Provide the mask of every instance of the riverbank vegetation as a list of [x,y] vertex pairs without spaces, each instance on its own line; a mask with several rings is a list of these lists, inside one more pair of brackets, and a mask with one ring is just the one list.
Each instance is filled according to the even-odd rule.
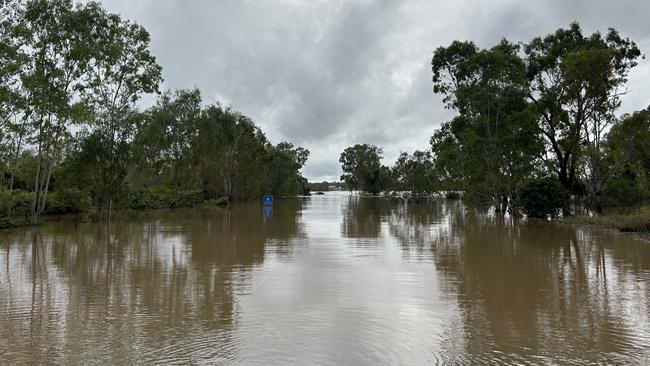
[[[150,36],[143,27],[108,12],[97,2],[74,3],[69,0],[10,0],[3,2],[0,11],[0,227],[39,222],[41,216],[49,214],[68,214],[106,218],[114,208],[136,209],[191,206],[204,202],[222,203],[226,200],[245,200],[266,194],[291,195],[306,192],[308,182],[299,174],[310,152],[286,142],[273,145],[250,118],[228,107],[203,103],[199,90],[184,90],[160,93],[162,70],[149,50]],[[158,95],[155,105],[142,110],[139,102],[143,95]]]
[[[536,38],[525,44],[517,44],[504,39],[492,48],[483,49],[469,41],[455,41],[448,46],[436,48],[432,59],[433,91],[442,97],[445,107],[456,112],[456,116],[436,129],[431,137],[429,150],[401,154],[392,167],[381,165],[382,149],[376,146],[360,144],[347,148],[341,155],[343,174],[341,178],[348,186],[372,194],[406,190],[412,196],[426,196],[436,192],[462,192],[466,203],[473,206],[494,208],[498,214],[508,212],[542,218],[572,215],[583,211],[597,214],[632,211],[650,203],[650,109],[620,116],[616,114],[625,93],[628,74],[642,54],[635,43],[611,28],[605,33],[584,34],[577,23],[546,36]],[[639,210],[629,220],[644,219],[646,223],[629,227],[647,226],[647,210]],[[628,221],[616,215],[602,220]]]
[[584,225],[589,225],[613,228],[625,232],[650,233],[650,207],[642,207],[631,212],[586,216],[588,215],[578,215],[571,217],[566,221],[569,223]]

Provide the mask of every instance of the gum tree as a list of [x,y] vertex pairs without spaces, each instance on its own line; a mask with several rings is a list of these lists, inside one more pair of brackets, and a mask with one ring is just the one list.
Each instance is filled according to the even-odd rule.
[[583,34],[578,24],[573,22],[568,29],[561,28],[549,35],[536,38],[524,46],[528,77],[530,82],[528,97],[537,116],[540,132],[544,136],[548,153],[552,158],[547,159],[548,164],[566,189],[573,189],[580,172],[581,159],[586,159],[585,176],[591,197],[599,195],[603,188],[607,173],[601,171],[602,137],[614,118],[614,112],[620,104],[620,96],[626,92],[625,86],[628,73],[637,63],[640,52],[635,43],[626,38],[622,38],[615,29],[610,29],[604,35],[597,32],[588,36]]

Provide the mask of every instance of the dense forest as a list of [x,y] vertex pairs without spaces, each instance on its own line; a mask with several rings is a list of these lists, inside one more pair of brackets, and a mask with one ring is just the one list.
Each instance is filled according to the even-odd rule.
[[536,38],[525,44],[516,44],[504,39],[492,48],[482,50],[472,42],[454,41],[450,46],[437,48],[432,57],[433,92],[441,96],[446,107],[458,113],[453,119],[444,123],[432,134],[429,150],[401,154],[393,167],[381,165],[382,148],[362,143],[348,148],[340,156],[343,172],[341,178],[349,187],[373,194],[384,192],[409,192],[413,196],[425,196],[439,191],[452,195],[462,192],[466,203],[480,207],[493,207],[498,212],[522,213],[533,217],[566,216],[581,210],[596,213],[608,211],[627,212],[650,202],[650,109],[620,116],[615,115],[626,92],[627,75],[642,55],[635,43],[610,28],[607,33],[584,34],[577,23],[548,35]]
[[[229,107],[203,103],[199,90],[184,90],[160,93],[163,71],[150,51],[150,36],[143,27],[108,12],[97,2],[74,3],[69,0],[3,0],[0,10],[0,227],[36,223],[46,214],[70,214],[103,218],[117,208],[167,208],[254,198],[264,194],[291,195],[302,193],[309,187],[299,172],[310,154],[307,150],[285,142],[273,145],[251,119]],[[148,94],[159,95],[154,105],[144,110],[138,107],[141,97]]]

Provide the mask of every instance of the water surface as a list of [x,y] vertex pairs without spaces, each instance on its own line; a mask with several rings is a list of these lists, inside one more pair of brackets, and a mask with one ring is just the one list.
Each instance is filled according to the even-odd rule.
[[233,205],[225,209],[197,209],[146,213],[107,224],[54,222],[35,228],[0,232],[0,364],[258,364],[263,365],[360,364],[650,364],[650,242],[604,230],[499,219],[464,209],[460,201],[438,201],[411,205],[332,192],[324,196],[277,200],[272,209],[264,209],[258,202]]

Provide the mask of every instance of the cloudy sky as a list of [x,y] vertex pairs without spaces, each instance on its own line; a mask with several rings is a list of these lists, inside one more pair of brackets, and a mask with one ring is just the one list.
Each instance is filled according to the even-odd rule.
[[[163,67],[164,89],[199,87],[206,102],[221,101],[253,118],[274,143],[285,140],[308,148],[312,154],[303,174],[311,180],[338,179],[340,172],[338,157],[343,148],[356,143],[376,144],[384,148],[386,164],[391,164],[399,152],[427,148],[429,138],[435,128],[453,115],[432,92],[430,61],[434,49],[457,39],[472,40],[482,47],[493,46],[502,36],[521,43],[536,36],[547,34],[574,21],[579,21],[585,32],[606,31],[609,26],[635,40],[645,54],[650,55],[650,0],[559,0],[541,1],[493,0],[158,0],[103,0],[105,7],[145,26],[152,35],[152,50]],[[630,76],[629,93],[624,98],[621,112],[629,112],[650,105],[650,60],[642,60]]]

